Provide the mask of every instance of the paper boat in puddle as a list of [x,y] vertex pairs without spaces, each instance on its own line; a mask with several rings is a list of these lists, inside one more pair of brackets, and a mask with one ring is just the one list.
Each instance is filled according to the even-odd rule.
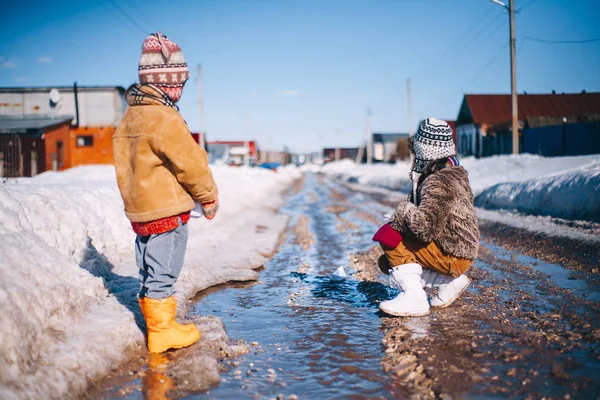
[[341,266],[337,269],[331,274],[330,279],[333,281],[344,281],[347,277],[346,270],[345,272],[344,266]]

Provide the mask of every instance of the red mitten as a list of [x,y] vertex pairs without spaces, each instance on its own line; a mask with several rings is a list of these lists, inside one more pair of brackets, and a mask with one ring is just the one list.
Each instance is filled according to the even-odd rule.
[[389,248],[395,249],[399,245],[402,240],[402,235],[391,227],[390,223],[386,223],[377,231],[373,238],[373,241],[376,241]]
[[215,216],[217,212],[219,207],[219,203],[217,198],[215,201],[201,204],[202,208],[202,211],[204,215],[208,220],[212,220]]

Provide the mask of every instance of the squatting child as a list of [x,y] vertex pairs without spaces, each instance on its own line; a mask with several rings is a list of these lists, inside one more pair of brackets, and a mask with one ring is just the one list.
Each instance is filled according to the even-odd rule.
[[[402,291],[395,299],[381,302],[379,308],[385,313],[396,316],[415,316],[429,314],[430,307],[446,307],[456,300],[469,284],[470,280],[465,274],[477,256],[480,236],[478,228],[476,212],[473,203],[473,196],[466,170],[459,163],[452,138],[452,130],[446,122],[431,117],[423,121],[415,135],[409,139],[409,148],[413,156],[413,161],[410,176],[413,186],[407,200],[400,203],[387,224],[380,229],[373,239],[381,244],[384,254],[379,261],[381,271],[390,275],[390,283]],[[429,303],[424,287],[440,289]]]

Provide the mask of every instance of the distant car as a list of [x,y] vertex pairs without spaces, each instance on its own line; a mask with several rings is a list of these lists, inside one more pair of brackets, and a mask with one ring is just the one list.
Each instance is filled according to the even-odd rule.
[[269,169],[275,171],[276,171],[280,164],[279,162],[274,162],[270,163],[261,163],[257,165],[261,168]]

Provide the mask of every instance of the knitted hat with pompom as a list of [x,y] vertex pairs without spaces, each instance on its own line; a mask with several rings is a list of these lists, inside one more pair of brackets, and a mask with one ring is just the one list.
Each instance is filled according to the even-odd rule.
[[181,50],[178,45],[159,32],[147,36],[142,47],[142,52],[139,63],[139,78],[141,84],[151,84],[161,89],[175,102],[180,99],[183,87],[189,76],[189,71]]

